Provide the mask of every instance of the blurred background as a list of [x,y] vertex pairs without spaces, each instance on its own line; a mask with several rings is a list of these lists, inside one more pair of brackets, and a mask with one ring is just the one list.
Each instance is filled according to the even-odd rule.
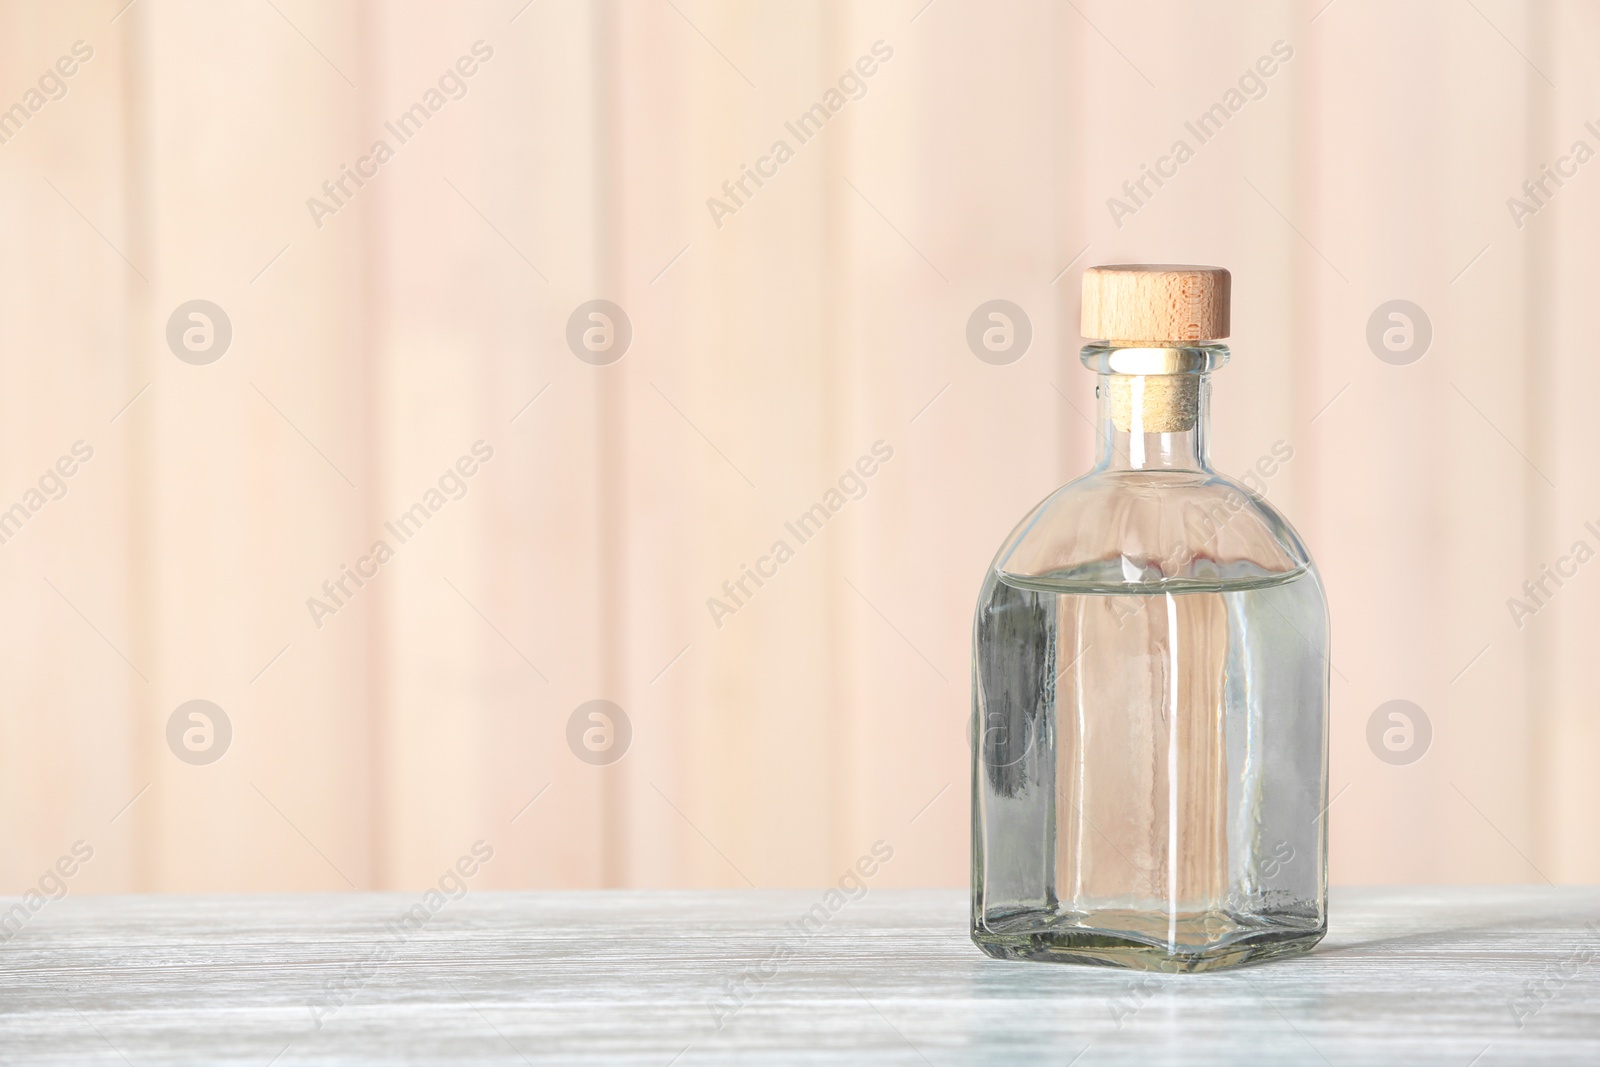
[[[1591,350],[1600,212],[1600,7],[1578,2],[1014,3],[509,0],[442,5],[294,0],[0,4],[0,726],[0,892],[22,893],[81,842],[71,892],[420,888],[482,840],[495,850],[475,886],[820,886],[881,841],[893,849],[874,885],[963,885],[968,877],[969,620],[984,568],[1017,519],[1093,459],[1092,376],[1077,363],[1080,271],[1097,262],[1219,263],[1234,271],[1234,362],[1215,377],[1213,460],[1234,476],[1287,449],[1265,492],[1296,524],[1322,566],[1333,615],[1331,877],[1337,883],[1592,881],[1600,877],[1600,727],[1593,673],[1600,618],[1600,482],[1590,439],[1600,375]],[[992,300],[1010,301],[1013,338],[995,351],[969,343],[969,321]],[[802,538],[786,526],[820,503],[829,518]]]

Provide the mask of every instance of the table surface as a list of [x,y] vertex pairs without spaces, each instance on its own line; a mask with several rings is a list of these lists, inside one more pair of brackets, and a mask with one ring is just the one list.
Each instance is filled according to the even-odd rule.
[[[1335,889],[1330,934],[1312,955],[1207,975],[1167,975],[987,959],[968,941],[964,892],[870,890],[859,900],[824,899],[822,891],[489,893],[445,901],[406,894],[94,897],[50,901],[0,946],[0,1060],[6,1063],[299,1065],[366,1062],[532,1064],[585,1062],[652,1065],[839,1063],[1066,1065],[1212,1063],[1600,1064],[1600,887]],[[809,935],[794,925],[820,902],[828,920]]]

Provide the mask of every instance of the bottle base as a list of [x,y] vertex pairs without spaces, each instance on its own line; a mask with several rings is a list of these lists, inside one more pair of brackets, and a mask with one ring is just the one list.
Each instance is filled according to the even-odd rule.
[[[973,927],[971,940],[986,954],[997,959],[1080,964],[1170,973],[1199,973],[1308,952],[1326,935],[1326,924],[1306,925],[1303,920],[1287,925],[1277,923],[1242,926],[1235,916],[1215,916],[1201,921],[1201,925],[1233,927],[1229,935],[1197,943],[1171,942],[1133,935],[1124,930],[1096,929],[1077,924],[1065,924],[1052,915],[1048,923],[1020,922],[1017,915],[998,928]],[[1192,917],[1184,924],[1193,929],[1196,920]]]

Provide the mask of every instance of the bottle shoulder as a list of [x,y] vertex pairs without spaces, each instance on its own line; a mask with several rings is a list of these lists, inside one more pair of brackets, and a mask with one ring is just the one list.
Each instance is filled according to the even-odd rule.
[[1115,592],[1229,588],[1279,584],[1314,569],[1311,556],[1294,528],[1276,507],[1237,481],[1209,470],[1161,470],[1094,471],[1061,487],[1035,507],[1010,534],[995,558],[991,572],[1008,584],[1077,592]]

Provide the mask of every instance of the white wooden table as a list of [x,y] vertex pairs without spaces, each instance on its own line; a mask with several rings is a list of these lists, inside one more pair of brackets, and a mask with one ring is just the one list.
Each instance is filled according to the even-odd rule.
[[1335,890],[1330,935],[1313,955],[1218,974],[1169,976],[986,959],[967,940],[964,892],[870,890],[804,938],[789,927],[821,899],[820,891],[469,893],[401,937],[392,924],[420,899],[403,894],[70,898],[48,904],[0,948],[0,1061],[9,1064],[248,1064],[257,1067],[366,1062],[530,1064],[587,1062],[650,1065],[844,1063],[1056,1065],[1270,1063],[1494,1065],[1512,1063],[1600,1065],[1600,888],[1502,888]]

